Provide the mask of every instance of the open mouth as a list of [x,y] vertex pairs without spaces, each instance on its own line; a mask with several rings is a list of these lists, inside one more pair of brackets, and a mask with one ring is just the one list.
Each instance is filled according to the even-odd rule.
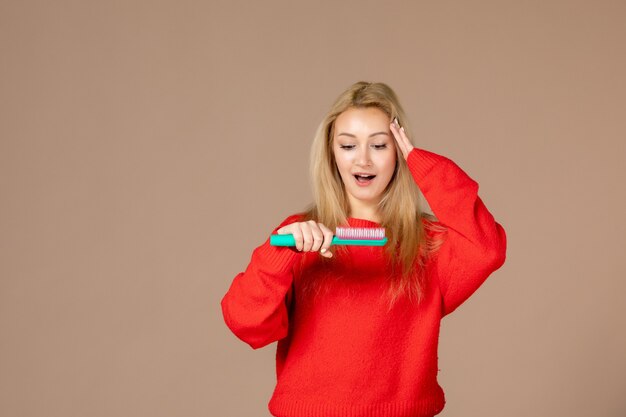
[[370,181],[376,176],[374,175],[354,175],[354,176],[358,182],[363,183],[365,183]]

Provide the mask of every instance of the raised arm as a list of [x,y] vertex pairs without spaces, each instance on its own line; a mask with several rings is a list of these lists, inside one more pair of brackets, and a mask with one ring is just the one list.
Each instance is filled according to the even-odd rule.
[[440,223],[447,228],[445,241],[437,253],[437,267],[439,275],[439,282],[444,304],[444,315],[452,312],[476,291],[489,275],[504,263],[506,256],[507,237],[503,228],[494,218],[478,195],[478,183],[472,179],[454,162],[448,158],[426,150],[412,147],[405,133],[392,124],[392,130],[396,136],[413,177]]

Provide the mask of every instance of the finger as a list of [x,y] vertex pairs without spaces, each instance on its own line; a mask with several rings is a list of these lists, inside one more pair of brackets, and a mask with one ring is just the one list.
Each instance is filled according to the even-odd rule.
[[280,228],[276,231],[276,234],[281,234],[279,235],[286,234],[290,233],[291,232],[287,231],[287,228],[292,225],[288,225]]
[[305,222],[301,222],[300,225],[303,237],[303,251],[306,252],[310,251],[314,241],[313,236],[310,225]]
[[397,118],[390,124],[390,128],[396,140],[405,159],[409,156],[408,155],[413,148],[413,146],[410,141],[405,131],[404,127],[400,127],[398,123]]
[[396,117],[396,127],[399,128],[400,137],[401,137],[408,155],[413,148],[413,145],[411,141],[406,133],[404,126],[400,127]]
[[390,124],[390,129],[396,141],[396,143],[402,154],[406,159],[407,153],[406,146],[403,142],[400,132],[394,125],[395,124]]
[[315,221],[311,220],[308,223],[311,228],[311,230],[313,238],[313,243],[311,249],[311,251],[318,251],[323,243],[324,239],[324,236],[318,225]]
[[324,242],[320,250],[321,255],[329,258],[333,256],[332,252],[329,250],[331,246],[333,237],[334,237],[334,233],[324,225],[320,223],[319,226],[324,235]]
[[397,118],[395,118],[392,124],[399,135],[400,142],[404,145],[410,145],[410,141],[407,136],[405,130],[403,126],[400,126],[399,122]]
[[406,150],[408,155],[413,148],[413,146],[405,131],[404,127],[401,127],[400,130],[400,134],[403,139],[403,141],[405,144]]
[[303,247],[303,235],[298,225],[292,229],[292,235],[293,235],[296,246],[297,251],[302,251]]
[[299,251],[301,250],[303,243],[302,233],[299,228],[297,223],[291,223],[276,230],[276,234],[280,235],[291,234],[293,236],[296,249]]

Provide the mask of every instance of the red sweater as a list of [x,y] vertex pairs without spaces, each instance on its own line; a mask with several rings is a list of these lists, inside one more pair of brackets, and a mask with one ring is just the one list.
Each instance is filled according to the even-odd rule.
[[[382,256],[382,247],[349,246],[349,256],[335,256],[323,264],[318,252],[301,253],[292,248],[270,246],[269,239],[254,250],[247,269],[235,277],[221,304],[225,322],[235,335],[256,349],[278,340],[276,360],[277,383],[268,408],[275,417],[410,417],[433,416],[442,410],[445,402],[443,391],[437,381],[437,354],[440,320],[466,300],[505,260],[506,234],[477,195],[478,184],[450,159],[416,147],[409,155],[407,162],[413,177],[440,223],[448,229],[442,246],[426,265],[428,280],[423,301],[417,306],[406,299],[400,299],[391,310],[384,296],[389,274]],[[304,279],[325,278],[331,289],[314,295],[302,290]],[[354,227],[381,227],[376,222],[349,217],[348,224]],[[272,231],[299,220],[301,215],[292,215]]]

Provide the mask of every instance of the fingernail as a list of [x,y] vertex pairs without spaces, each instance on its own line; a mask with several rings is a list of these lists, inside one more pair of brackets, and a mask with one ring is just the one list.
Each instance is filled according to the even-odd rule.
[[322,248],[320,252],[323,253],[327,252],[326,251],[326,248]]
[[399,127],[399,123],[397,117],[394,118],[394,123],[396,127]]

